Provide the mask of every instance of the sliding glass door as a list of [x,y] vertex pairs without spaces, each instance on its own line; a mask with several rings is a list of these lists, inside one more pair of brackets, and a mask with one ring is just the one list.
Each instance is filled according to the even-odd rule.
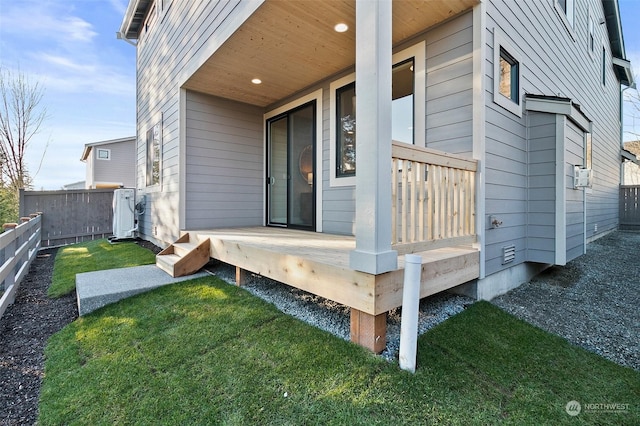
[[267,218],[268,225],[309,229],[314,229],[315,221],[315,160],[314,156],[315,148],[315,101],[302,106],[267,120],[267,195],[268,199]]

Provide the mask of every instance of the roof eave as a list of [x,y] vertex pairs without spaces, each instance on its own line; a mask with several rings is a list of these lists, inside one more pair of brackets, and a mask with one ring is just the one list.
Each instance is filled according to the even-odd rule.
[[627,86],[632,86],[634,83],[634,78],[632,70],[630,61],[617,57],[613,57],[613,63],[614,69],[619,80],[623,84]]
[[88,145],[85,145],[80,161],[85,162],[86,162],[87,159],[92,149],[92,146]]
[[625,150],[627,149],[622,149],[621,153],[622,157],[623,160],[627,160],[632,162],[640,166],[640,159],[635,155],[629,151]]
[[152,1],[146,0],[130,0],[121,25],[119,33],[126,39],[137,39],[142,22],[147,13],[148,10],[151,5]]
[[631,86],[634,81],[630,63],[626,58],[625,46],[618,0],[602,0],[606,23],[608,36],[614,62],[614,68],[617,77],[621,84]]

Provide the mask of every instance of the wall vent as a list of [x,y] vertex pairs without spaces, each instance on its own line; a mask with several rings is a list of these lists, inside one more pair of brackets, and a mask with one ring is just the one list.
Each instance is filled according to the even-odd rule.
[[515,258],[516,254],[516,250],[515,245],[511,245],[507,246],[504,246],[502,249],[503,253],[503,257],[502,264],[507,264],[513,262]]

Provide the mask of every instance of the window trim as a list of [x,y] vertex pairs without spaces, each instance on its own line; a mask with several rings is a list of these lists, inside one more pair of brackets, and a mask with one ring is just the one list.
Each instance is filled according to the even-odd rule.
[[567,8],[569,8],[569,2],[571,9],[571,21],[568,15],[562,8],[559,3],[559,0],[551,0],[553,4],[555,10],[564,26],[575,43],[576,39],[575,31],[576,11],[576,0],[567,0]]
[[[145,132],[145,188],[161,188],[163,172],[162,167],[163,162],[162,161],[163,156],[162,153],[163,149],[162,138],[162,126],[163,120],[161,119],[159,123],[149,127]],[[158,146],[158,156],[157,160],[158,164],[158,181],[154,183],[152,176],[150,176],[150,172],[153,168],[153,164],[157,159],[150,157],[150,144],[153,145],[157,139]],[[151,159],[151,167],[149,162]]]
[[587,50],[590,55],[592,60],[595,60],[596,53],[595,49],[597,45],[596,39],[595,22],[595,18],[591,6],[589,6],[587,26]]
[[[496,27],[494,28],[493,63],[493,102],[517,116],[522,118],[522,100],[523,96],[522,81],[522,67],[523,65],[521,52],[508,42],[506,38],[500,29]],[[499,83],[501,50],[511,57],[517,64],[517,83],[518,81],[517,95],[518,101],[516,102],[502,94],[499,89]]]
[[[414,57],[414,144],[421,146],[426,146],[425,114],[426,86],[426,42],[423,40],[400,51],[392,55],[392,66]],[[341,88],[355,81],[355,72],[349,74],[330,83],[329,116],[330,125],[329,136],[330,155],[329,178],[329,187],[336,187],[355,186],[356,182],[356,175],[350,176],[336,177],[337,158],[336,133],[337,129],[336,116],[336,90]]]
[[[105,161],[109,161],[111,158],[111,151],[110,149],[102,148],[97,148],[96,151],[96,159],[98,160]],[[106,152],[106,157],[101,157],[100,154],[102,152]]]
[[607,61],[607,52],[605,43],[602,40],[601,44],[600,77],[600,82],[603,89],[607,88],[606,87]]

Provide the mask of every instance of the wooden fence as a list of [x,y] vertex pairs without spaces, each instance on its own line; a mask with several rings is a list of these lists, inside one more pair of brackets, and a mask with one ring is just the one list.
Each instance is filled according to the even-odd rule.
[[640,230],[640,185],[634,186],[620,186],[619,203],[620,208],[619,212],[620,230]]
[[478,161],[458,156],[394,141],[392,147],[392,245],[399,254],[403,254],[448,246],[474,243],[476,239],[475,222],[476,191],[475,182]]
[[22,223],[14,228],[10,225],[0,236],[0,318],[8,306],[14,302],[19,285],[28,272],[32,261],[36,256],[37,252],[40,247],[40,240],[42,220],[42,215],[32,215],[32,217],[26,217],[22,219]]
[[43,247],[59,246],[108,237],[112,234],[113,214],[112,210],[113,196],[113,189],[97,189],[93,190],[39,191],[20,191],[20,214],[24,216],[26,212],[40,212],[44,213],[41,236]]

